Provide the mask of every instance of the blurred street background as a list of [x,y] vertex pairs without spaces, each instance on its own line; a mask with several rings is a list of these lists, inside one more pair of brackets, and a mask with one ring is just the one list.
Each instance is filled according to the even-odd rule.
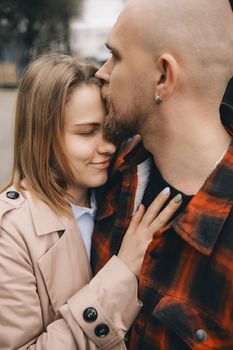
[[14,111],[16,96],[16,89],[0,89],[0,148],[0,188],[4,185],[8,178],[10,171],[11,171],[13,147],[13,129],[14,115]]
[[[0,0],[0,188],[5,184],[9,176],[12,166],[13,132],[13,126],[15,105],[17,89],[17,85],[24,69],[29,62],[39,54],[54,51],[74,54],[88,59],[99,66],[107,59],[109,54],[104,44],[108,34],[119,13],[128,0],[33,0]],[[223,100],[233,105],[233,79],[229,84]],[[230,1],[233,8],[233,0],[230,0]]]
[[28,0],[0,0],[0,188],[4,186],[9,177],[12,167],[14,123],[14,115],[17,89],[17,85],[24,69],[33,58],[40,54],[55,51],[77,55],[88,59],[99,66],[107,59],[109,54],[104,45],[109,31],[119,13],[127,0],[36,0],[32,1]]

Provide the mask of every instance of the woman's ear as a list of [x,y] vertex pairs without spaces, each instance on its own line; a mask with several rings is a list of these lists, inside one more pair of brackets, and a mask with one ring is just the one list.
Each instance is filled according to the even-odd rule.
[[155,90],[155,100],[158,104],[159,103],[167,99],[172,95],[175,88],[178,74],[178,65],[176,59],[170,54],[164,54],[159,57],[158,62],[159,71],[160,73],[159,78],[156,83]]

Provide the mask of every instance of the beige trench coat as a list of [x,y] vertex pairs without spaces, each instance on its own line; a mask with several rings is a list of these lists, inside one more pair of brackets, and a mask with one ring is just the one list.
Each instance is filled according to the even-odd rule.
[[[75,219],[62,218],[57,216],[45,203],[34,198],[27,192],[17,198],[8,198],[17,196],[13,187],[0,195],[0,322],[0,350],[21,349],[80,350],[109,349],[126,349],[123,339],[125,334],[139,311],[141,306],[137,299],[137,280],[127,267],[115,255],[96,276],[92,278],[90,267],[83,241]],[[89,313],[90,318],[88,323],[86,315],[90,307],[95,308],[94,312]]]

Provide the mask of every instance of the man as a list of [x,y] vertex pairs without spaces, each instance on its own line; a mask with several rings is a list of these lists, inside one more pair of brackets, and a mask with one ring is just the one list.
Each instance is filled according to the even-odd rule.
[[104,205],[100,206],[93,241],[92,262],[96,271],[118,250],[123,236],[133,212],[141,201],[147,207],[155,196],[162,188],[169,186],[173,194],[182,192],[183,200],[180,211],[167,226],[156,233],[146,253],[139,281],[139,297],[144,305],[131,331],[127,343],[129,350],[185,350],[190,349],[233,350],[233,141],[233,111],[224,104],[222,112],[225,118],[220,119],[219,108],[227,83],[233,74],[233,16],[228,0],[137,0],[129,3],[120,15],[109,36],[106,44],[112,53],[111,57],[98,71],[97,76],[105,82],[103,92],[110,109],[108,125],[118,133],[122,130],[128,135],[140,133],[145,149],[134,139],[122,149],[112,169],[112,176],[101,192],[101,201],[105,197]]

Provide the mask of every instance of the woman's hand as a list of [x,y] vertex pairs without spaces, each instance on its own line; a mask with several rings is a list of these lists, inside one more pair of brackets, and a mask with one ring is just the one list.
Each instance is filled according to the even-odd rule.
[[159,213],[160,210],[169,197],[170,193],[170,188],[165,188],[154,200],[146,211],[143,205],[140,205],[138,210],[133,217],[123,240],[119,251],[118,256],[138,278],[140,273],[144,256],[149,244],[152,240],[154,233],[166,225],[169,220],[173,215],[180,205],[182,201],[182,196],[179,194],[169,202],[167,206]]

